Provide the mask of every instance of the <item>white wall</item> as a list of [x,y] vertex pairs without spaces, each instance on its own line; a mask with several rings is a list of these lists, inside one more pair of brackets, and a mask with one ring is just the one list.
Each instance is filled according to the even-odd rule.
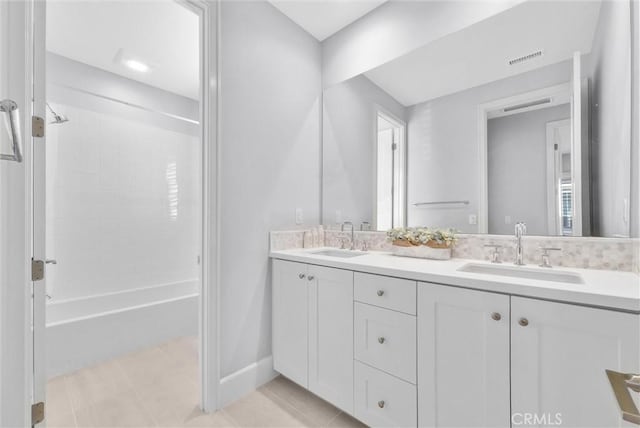
[[[570,104],[562,105],[488,120],[487,127],[488,191],[488,234],[513,234],[515,222],[526,222],[528,234],[542,236],[554,234],[548,230],[547,217],[547,146],[546,123],[571,117]],[[505,222],[506,215],[512,219],[510,223]]]
[[306,224],[319,222],[320,202],[320,153],[321,51],[318,42],[268,3],[251,1],[235,2],[228,1],[221,4],[221,197],[220,286],[221,376],[226,376],[271,355],[271,293],[268,251],[268,234],[270,230],[289,226],[294,223],[296,206],[303,209]]
[[322,43],[323,55],[323,82],[325,88],[346,80],[405,54],[432,41],[466,27],[501,12],[522,2],[522,0],[472,1],[447,0],[427,1],[411,1],[402,0],[387,2],[327,39]]
[[[467,233],[477,233],[478,226],[469,224],[468,217],[471,213],[477,215],[480,191],[479,174],[478,127],[478,105],[487,102],[529,91],[568,82],[571,78],[572,62],[566,61],[557,64],[416,105],[408,108],[408,226],[450,226]],[[443,201],[450,200],[470,200],[470,205],[431,207],[414,207],[416,202]]]
[[[173,105],[174,111],[187,115],[198,107],[196,102],[105,72],[97,73],[96,69],[50,54],[48,65],[48,99],[53,108],[70,119],[65,124],[47,125],[47,258],[57,259],[57,265],[49,265],[47,287],[53,301],[72,299],[171,283],[192,283],[193,291],[197,290],[198,271],[197,258],[200,248],[200,140],[191,134],[193,125],[172,122],[163,117],[79,92],[66,86],[103,93],[118,98],[118,89],[127,89],[127,96],[154,108],[162,108],[162,101]],[[90,81],[82,76],[91,76]]]
[[[376,151],[377,118],[376,113],[377,105],[404,121],[405,108],[362,74],[325,90],[323,100],[324,107],[323,124],[323,223],[330,224],[345,221],[352,221],[356,227],[363,221],[372,223],[374,210],[374,155]],[[342,216],[336,216],[336,211],[340,212]]]
[[592,182],[593,232],[595,236],[629,236],[629,222],[624,220],[624,199],[630,198],[631,120],[631,90],[630,1],[607,1],[602,3],[600,17],[594,38],[594,44],[591,55],[592,92],[591,113],[592,122],[591,169]]

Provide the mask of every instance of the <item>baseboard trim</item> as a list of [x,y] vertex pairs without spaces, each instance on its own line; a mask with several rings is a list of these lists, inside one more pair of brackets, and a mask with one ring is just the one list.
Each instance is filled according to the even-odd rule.
[[271,355],[260,360],[221,379],[220,383],[219,406],[222,408],[255,390],[264,384],[275,378],[278,374],[273,368],[273,359]]

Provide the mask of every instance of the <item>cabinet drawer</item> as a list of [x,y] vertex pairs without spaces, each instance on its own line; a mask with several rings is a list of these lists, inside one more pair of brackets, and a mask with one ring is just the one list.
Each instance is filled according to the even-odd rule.
[[355,303],[354,311],[354,327],[355,345],[354,350],[356,359],[412,383],[416,384],[416,317],[398,312],[359,303]]
[[354,278],[354,299],[357,301],[403,312],[414,315],[416,314],[416,294],[417,286],[415,281],[362,273],[356,272]]
[[416,386],[356,361],[355,366],[355,417],[369,426],[374,427],[417,427],[417,393]]

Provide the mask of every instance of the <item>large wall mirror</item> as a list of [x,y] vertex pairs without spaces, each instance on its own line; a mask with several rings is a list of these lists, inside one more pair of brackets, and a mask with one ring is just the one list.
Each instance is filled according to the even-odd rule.
[[525,222],[530,235],[629,237],[631,193],[631,47],[630,4],[626,1],[526,1],[460,30],[442,37],[350,79],[325,88],[323,98],[323,222],[329,224],[351,221],[357,225],[366,221],[379,231],[400,226],[453,227],[464,233],[512,234],[516,222]]

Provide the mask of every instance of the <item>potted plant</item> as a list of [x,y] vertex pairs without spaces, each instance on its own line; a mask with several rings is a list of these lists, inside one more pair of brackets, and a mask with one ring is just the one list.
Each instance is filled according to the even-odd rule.
[[415,228],[395,228],[388,231],[387,235],[393,244],[392,250],[396,255],[431,259],[444,260],[451,258],[451,250],[456,240],[456,230],[451,228],[442,229],[440,228],[419,227]]

